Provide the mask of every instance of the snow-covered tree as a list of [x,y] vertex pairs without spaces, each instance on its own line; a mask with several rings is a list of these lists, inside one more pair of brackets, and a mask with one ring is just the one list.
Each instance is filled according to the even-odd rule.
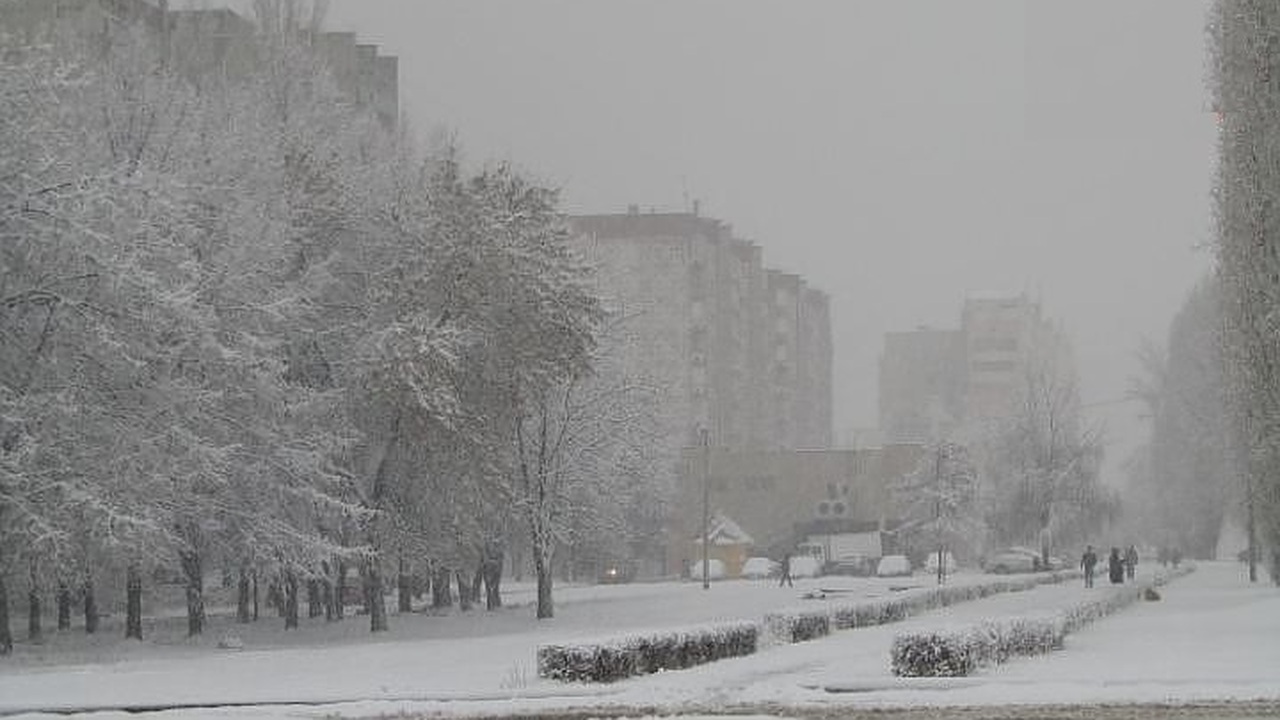
[[898,517],[903,521],[896,530],[911,547],[923,547],[937,554],[939,584],[943,584],[947,570],[947,553],[961,554],[973,548],[980,540],[984,528],[979,500],[979,480],[976,468],[964,446],[953,442],[939,442],[923,454],[917,467],[893,485],[892,494]]
[[1263,0],[1218,0],[1211,15],[1209,33],[1212,46],[1211,81],[1219,124],[1219,162],[1215,198],[1217,273],[1221,288],[1220,306],[1224,325],[1223,357],[1230,418],[1231,447],[1245,503],[1250,544],[1250,577],[1256,579],[1254,537],[1269,548],[1273,581],[1280,582],[1280,456],[1280,338],[1276,321],[1280,307],[1280,211],[1280,89],[1276,86],[1280,64],[1280,7]]

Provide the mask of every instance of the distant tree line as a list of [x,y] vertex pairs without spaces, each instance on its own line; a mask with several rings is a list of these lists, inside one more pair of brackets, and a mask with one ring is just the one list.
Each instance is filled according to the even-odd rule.
[[[426,579],[435,605],[483,603],[496,608],[506,553],[528,553],[539,583],[538,617],[552,615],[552,575],[557,548],[611,544],[653,532],[660,503],[645,439],[650,389],[610,367],[606,355],[611,319],[593,291],[590,271],[572,250],[555,192],[502,165],[468,172],[451,145],[422,152],[336,91],[326,66],[308,48],[304,3],[260,0],[255,73],[241,76],[171,58],[170,50],[194,53],[200,37],[167,46],[145,28],[125,25],[90,37],[72,19],[4,38],[0,75],[0,654],[11,651],[9,587],[26,589],[29,637],[41,636],[42,601],[55,598],[59,629],[71,626],[72,600],[82,605],[85,631],[96,632],[103,585],[125,593],[126,634],[142,637],[142,589],[159,568],[180,573],[186,588],[188,632],[204,629],[204,578],[219,570],[235,584],[240,622],[257,619],[260,593],[296,628],[303,600],[311,617],[342,618],[348,578],[358,576],[372,631],[388,629],[383,588],[397,587],[401,611]],[[0,0],[0,36],[5,15],[39,0]]]

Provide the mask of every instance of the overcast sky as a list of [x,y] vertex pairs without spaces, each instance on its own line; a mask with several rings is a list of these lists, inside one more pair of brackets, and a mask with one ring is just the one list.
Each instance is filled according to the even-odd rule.
[[956,325],[966,293],[1027,292],[1042,298],[1047,313],[1063,322],[1074,340],[1084,400],[1109,430],[1111,473],[1143,430],[1136,407],[1121,403],[1142,335],[1162,340],[1188,288],[1209,268],[1209,205],[1214,133],[1203,90],[1205,0],[1075,0],[1055,2],[984,0],[843,0],[828,2],[525,0],[332,0],[328,25],[357,31],[400,57],[402,105],[422,136],[444,127],[457,136],[471,160],[505,159],[562,188],[570,212],[623,212],[628,204],[678,210],[688,197],[764,247],[766,264],[798,273],[831,295],[835,344],[836,437],[876,423],[876,373],[884,331]]

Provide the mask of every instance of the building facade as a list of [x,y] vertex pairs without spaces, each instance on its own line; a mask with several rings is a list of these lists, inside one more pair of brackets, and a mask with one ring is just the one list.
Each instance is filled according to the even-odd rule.
[[966,430],[975,430],[1008,418],[1036,373],[1055,372],[1057,382],[1074,382],[1074,371],[1070,347],[1063,330],[1044,316],[1040,304],[1023,295],[966,299],[962,308],[960,329],[924,329],[886,334],[880,364],[879,389],[879,421],[887,442],[932,442]]
[[[70,24],[86,37],[108,37],[121,28],[140,28],[157,38],[172,65],[195,79],[213,73],[242,78],[260,70],[262,63],[255,39],[258,29],[252,20],[216,2],[189,7],[187,2],[160,0],[14,0],[4,8],[3,26],[0,30],[0,50],[6,45],[6,38],[30,45],[37,34],[54,23]],[[399,108],[398,58],[380,54],[377,45],[359,43],[354,32],[326,32],[308,29],[298,32],[327,67],[339,93],[355,106],[372,112],[387,129],[398,124]]]
[[917,444],[904,444],[857,450],[733,450],[725,448],[687,448],[682,454],[678,486],[668,541],[668,573],[680,573],[700,557],[700,536],[704,508],[712,517],[730,519],[751,539],[753,555],[777,557],[790,552],[816,528],[832,532],[886,531],[895,527],[890,495],[893,483],[916,467],[924,450]]
[[681,448],[705,442],[723,448],[826,448],[831,445],[832,369],[831,320],[827,296],[796,275],[765,268],[760,246],[735,237],[727,224],[692,213],[641,213],[634,207],[628,213],[571,217],[570,222],[576,244],[595,269],[599,290],[614,319],[604,341],[629,376],[644,376],[663,391],[662,421],[673,465]]

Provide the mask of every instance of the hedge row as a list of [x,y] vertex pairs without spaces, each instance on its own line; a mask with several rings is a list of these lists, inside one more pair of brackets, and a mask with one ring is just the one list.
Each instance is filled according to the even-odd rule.
[[621,637],[582,645],[542,645],[537,652],[538,673],[540,677],[565,681],[610,682],[633,676],[661,671],[687,668],[725,658],[754,654],[758,645],[759,626],[755,623],[743,622],[700,628]]
[[1059,571],[1022,577],[994,580],[973,585],[942,586],[896,598],[835,605],[807,610],[771,613],[765,616],[765,625],[774,640],[782,642],[799,642],[823,637],[832,631],[858,628],[897,622],[919,613],[945,606],[979,599],[1001,593],[1027,590],[1043,584],[1058,583],[1082,577],[1080,571]]
[[1065,636],[1138,600],[1148,589],[1165,583],[1170,579],[1190,572],[1191,567],[1177,569],[1169,574],[1160,573],[1150,582],[1116,589],[1101,598],[1088,601],[1049,615],[1015,617],[1002,620],[987,621],[956,630],[940,630],[903,633],[895,637],[891,650],[891,665],[894,675],[913,677],[966,676],[983,666],[1005,662],[1010,657],[1044,654],[1062,647]]

